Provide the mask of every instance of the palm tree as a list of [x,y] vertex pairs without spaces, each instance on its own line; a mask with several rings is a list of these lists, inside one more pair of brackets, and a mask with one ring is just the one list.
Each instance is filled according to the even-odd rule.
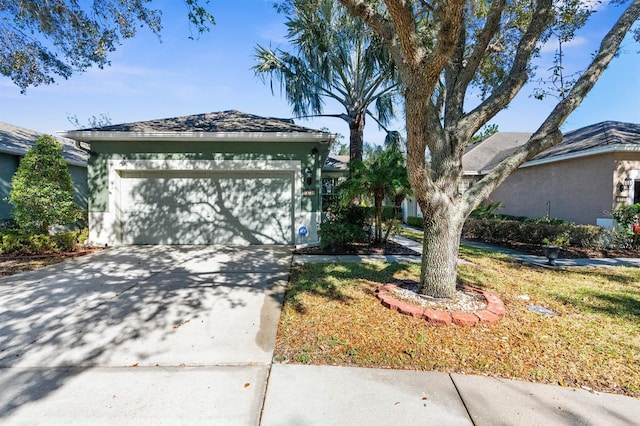
[[375,243],[385,242],[389,235],[390,226],[383,240],[382,233],[382,221],[383,203],[386,198],[393,202],[395,218],[402,201],[411,191],[404,159],[403,153],[392,146],[384,148],[377,146],[365,161],[355,160],[350,163],[350,174],[346,181],[340,186],[344,203],[349,203],[360,197],[368,197],[373,199],[375,211]]
[[[288,28],[287,36],[295,51],[290,53],[280,49],[274,49],[257,46],[256,55],[257,64],[252,69],[263,79],[269,78],[272,91],[274,79],[284,91],[296,117],[327,116],[341,118],[349,124],[350,134],[350,159],[362,160],[365,115],[370,115],[383,129],[395,115],[394,101],[398,88],[394,65],[378,36],[358,19],[351,16],[346,9],[332,0],[294,0],[284,4],[282,8],[289,16],[286,24]],[[344,113],[323,115],[324,98],[334,100],[344,107]],[[373,103],[376,113],[372,114],[368,109]],[[397,137],[397,132],[387,132],[390,137]]]

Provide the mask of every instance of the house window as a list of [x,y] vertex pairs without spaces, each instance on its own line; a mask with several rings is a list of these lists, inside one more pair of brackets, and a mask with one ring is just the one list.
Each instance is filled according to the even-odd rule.
[[343,179],[335,178],[322,178],[322,203],[323,217],[323,221],[327,220],[326,219],[326,212],[329,210],[335,210],[337,207],[340,200],[340,195],[338,189],[339,184],[341,183]]
[[635,180],[634,183],[633,204],[637,204],[640,203],[640,180]]

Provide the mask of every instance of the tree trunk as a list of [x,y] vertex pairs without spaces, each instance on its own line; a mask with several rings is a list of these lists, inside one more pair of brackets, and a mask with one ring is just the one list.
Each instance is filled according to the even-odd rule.
[[380,191],[376,191],[374,195],[375,219],[375,242],[379,244],[382,240],[382,214],[383,206],[382,206],[384,195],[383,191],[381,196]]
[[424,232],[423,250],[421,268],[420,293],[439,298],[450,298],[454,296],[456,291],[458,255],[460,240],[464,218],[450,210],[452,206],[447,208],[426,209],[423,222]]
[[362,160],[363,156],[363,135],[365,123],[365,118],[364,114],[358,113],[349,113],[350,143],[350,160]]

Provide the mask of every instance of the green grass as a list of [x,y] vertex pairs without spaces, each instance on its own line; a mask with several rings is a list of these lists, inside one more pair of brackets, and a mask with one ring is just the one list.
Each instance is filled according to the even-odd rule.
[[[497,325],[468,328],[456,326],[438,327],[384,308],[375,297],[375,288],[394,279],[419,279],[419,264],[308,264],[293,270],[279,327],[276,353],[285,355],[297,362],[444,371],[487,375],[571,386],[587,386],[596,390],[640,396],[640,303],[640,268],[551,269],[522,264],[504,256],[469,247],[462,247],[460,256],[470,262],[459,267],[459,281],[485,288],[502,298],[508,312]],[[543,316],[526,309],[529,304],[541,305],[556,312],[557,316]],[[521,295],[527,295],[531,301],[522,300]]]

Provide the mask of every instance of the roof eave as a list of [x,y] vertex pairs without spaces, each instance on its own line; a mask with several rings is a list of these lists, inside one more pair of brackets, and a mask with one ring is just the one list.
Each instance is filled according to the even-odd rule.
[[281,142],[311,142],[328,143],[334,139],[336,135],[325,132],[135,132],[113,131],[106,132],[102,131],[71,131],[59,133],[65,137],[83,142],[104,141],[121,141],[125,142],[134,141],[150,142],[155,141],[200,141],[204,142],[211,141]]
[[521,165],[520,168],[530,167],[540,165],[556,162],[603,154],[619,152],[640,152],[640,145],[620,144],[610,145],[605,147],[593,148],[577,152],[529,161]]

